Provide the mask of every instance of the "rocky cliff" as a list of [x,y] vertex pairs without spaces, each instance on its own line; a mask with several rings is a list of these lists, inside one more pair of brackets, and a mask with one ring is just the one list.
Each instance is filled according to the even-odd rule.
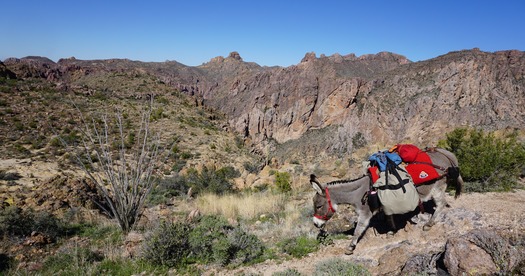
[[444,133],[460,126],[476,127],[491,130],[510,128],[522,128],[525,122],[525,82],[524,77],[525,63],[524,52],[508,51],[489,53],[475,50],[454,52],[426,61],[414,63],[401,56],[389,53],[382,53],[360,57],[339,55],[316,58],[314,53],[307,54],[300,64],[286,68],[277,68],[245,76],[238,76],[202,95],[206,103],[229,115],[231,126],[256,142],[272,139],[280,143],[299,138],[309,131],[334,126],[317,142],[327,146],[319,146],[333,152],[351,151],[355,146],[351,141],[357,137],[364,139],[367,144],[385,144],[406,141],[425,145],[435,143],[444,137]]
[[104,91],[136,97],[156,91],[130,91],[117,82],[112,87],[107,80],[109,74],[114,77],[122,74],[148,76],[155,82],[161,82],[194,97],[198,104],[203,104],[226,115],[231,128],[240,133],[255,146],[261,147],[270,143],[279,144],[308,138],[307,147],[300,150],[310,155],[317,154],[321,151],[330,154],[344,154],[364,145],[377,146],[406,141],[423,145],[431,145],[444,137],[444,133],[460,126],[467,126],[493,130],[511,128],[522,129],[525,123],[525,53],[520,51],[503,51],[491,53],[474,49],[449,53],[426,61],[412,62],[400,55],[384,52],[373,55],[356,56],[352,54],[343,56],[338,54],[317,57],[315,53],[307,53],[299,64],[288,67],[263,67],[251,62],[245,62],[238,53],[233,52],[227,57],[217,57],[200,66],[191,67],[172,61],[153,63],[125,60],[104,60],[84,61],[73,58],[62,59],[55,63],[47,58],[35,57],[5,59],[3,72],[14,72],[17,77],[40,77],[59,84],[66,89],[71,86],[96,88],[95,76],[99,75],[104,79]]

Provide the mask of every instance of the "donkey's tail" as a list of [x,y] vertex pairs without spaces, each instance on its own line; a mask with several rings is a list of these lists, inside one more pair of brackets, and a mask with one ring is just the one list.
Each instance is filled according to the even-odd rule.
[[459,163],[456,156],[451,152],[447,150],[440,148],[436,148],[436,151],[439,152],[445,156],[446,156],[449,161],[451,166],[447,169],[447,178],[448,178],[447,182],[453,182],[453,183],[455,187],[455,199],[456,199],[461,195],[463,188],[464,181],[463,180],[460,173]]
[[464,182],[461,176],[462,175],[457,175],[459,176],[455,179],[453,179],[455,186],[455,199],[457,199],[461,194],[463,187]]

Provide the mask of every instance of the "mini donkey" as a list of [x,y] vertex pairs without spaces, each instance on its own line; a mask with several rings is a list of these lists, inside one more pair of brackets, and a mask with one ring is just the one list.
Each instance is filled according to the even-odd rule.
[[[311,174],[310,181],[313,187],[317,192],[313,198],[314,208],[314,214],[313,221],[315,226],[322,229],[327,221],[334,215],[338,208],[338,204],[351,204],[354,208],[358,216],[357,223],[351,243],[345,253],[352,254],[359,240],[369,225],[371,218],[380,210],[371,210],[368,204],[362,202],[363,197],[369,191],[371,178],[367,175],[353,180],[339,180],[323,184],[318,181],[315,175]],[[434,166],[438,169],[443,171],[445,177],[419,185],[417,189],[421,202],[423,202],[433,199],[436,206],[433,214],[423,228],[425,231],[430,229],[435,223],[435,218],[439,216],[445,206],[448,206],[445,197],[445,191],[448,183],[454,183],[456,192],[455,197],[456,199],[461,193],[463,182],[458,170],[458,161],[454,154],[444,149],[436,148],[435,150],[428,152]],[[393,222],[391,215],[388,222]],[[448,173],[449,169],[456,173]]]

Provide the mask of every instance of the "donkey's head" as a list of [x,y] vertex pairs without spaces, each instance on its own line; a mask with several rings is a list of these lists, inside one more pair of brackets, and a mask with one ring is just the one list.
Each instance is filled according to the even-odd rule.
[[329,219],[335,214],[336,210],[336,205],[333,205],[330,196],[327,186],[317,181],[316,176],[312,174],[310,177],[310,182],[315,190],[316,190],[316,194],[313,198],[314,211],[313,220],[314,225],[319,228],[322,228]]

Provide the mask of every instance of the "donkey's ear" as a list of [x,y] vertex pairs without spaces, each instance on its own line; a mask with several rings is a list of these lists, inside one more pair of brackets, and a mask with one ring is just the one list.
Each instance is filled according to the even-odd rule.
[[323,191],[322,184],[320,184],[317,180],[315,175],[311,174],[310,177],[310,182],[312,185],[314,189],[318,194],[323,195]]

